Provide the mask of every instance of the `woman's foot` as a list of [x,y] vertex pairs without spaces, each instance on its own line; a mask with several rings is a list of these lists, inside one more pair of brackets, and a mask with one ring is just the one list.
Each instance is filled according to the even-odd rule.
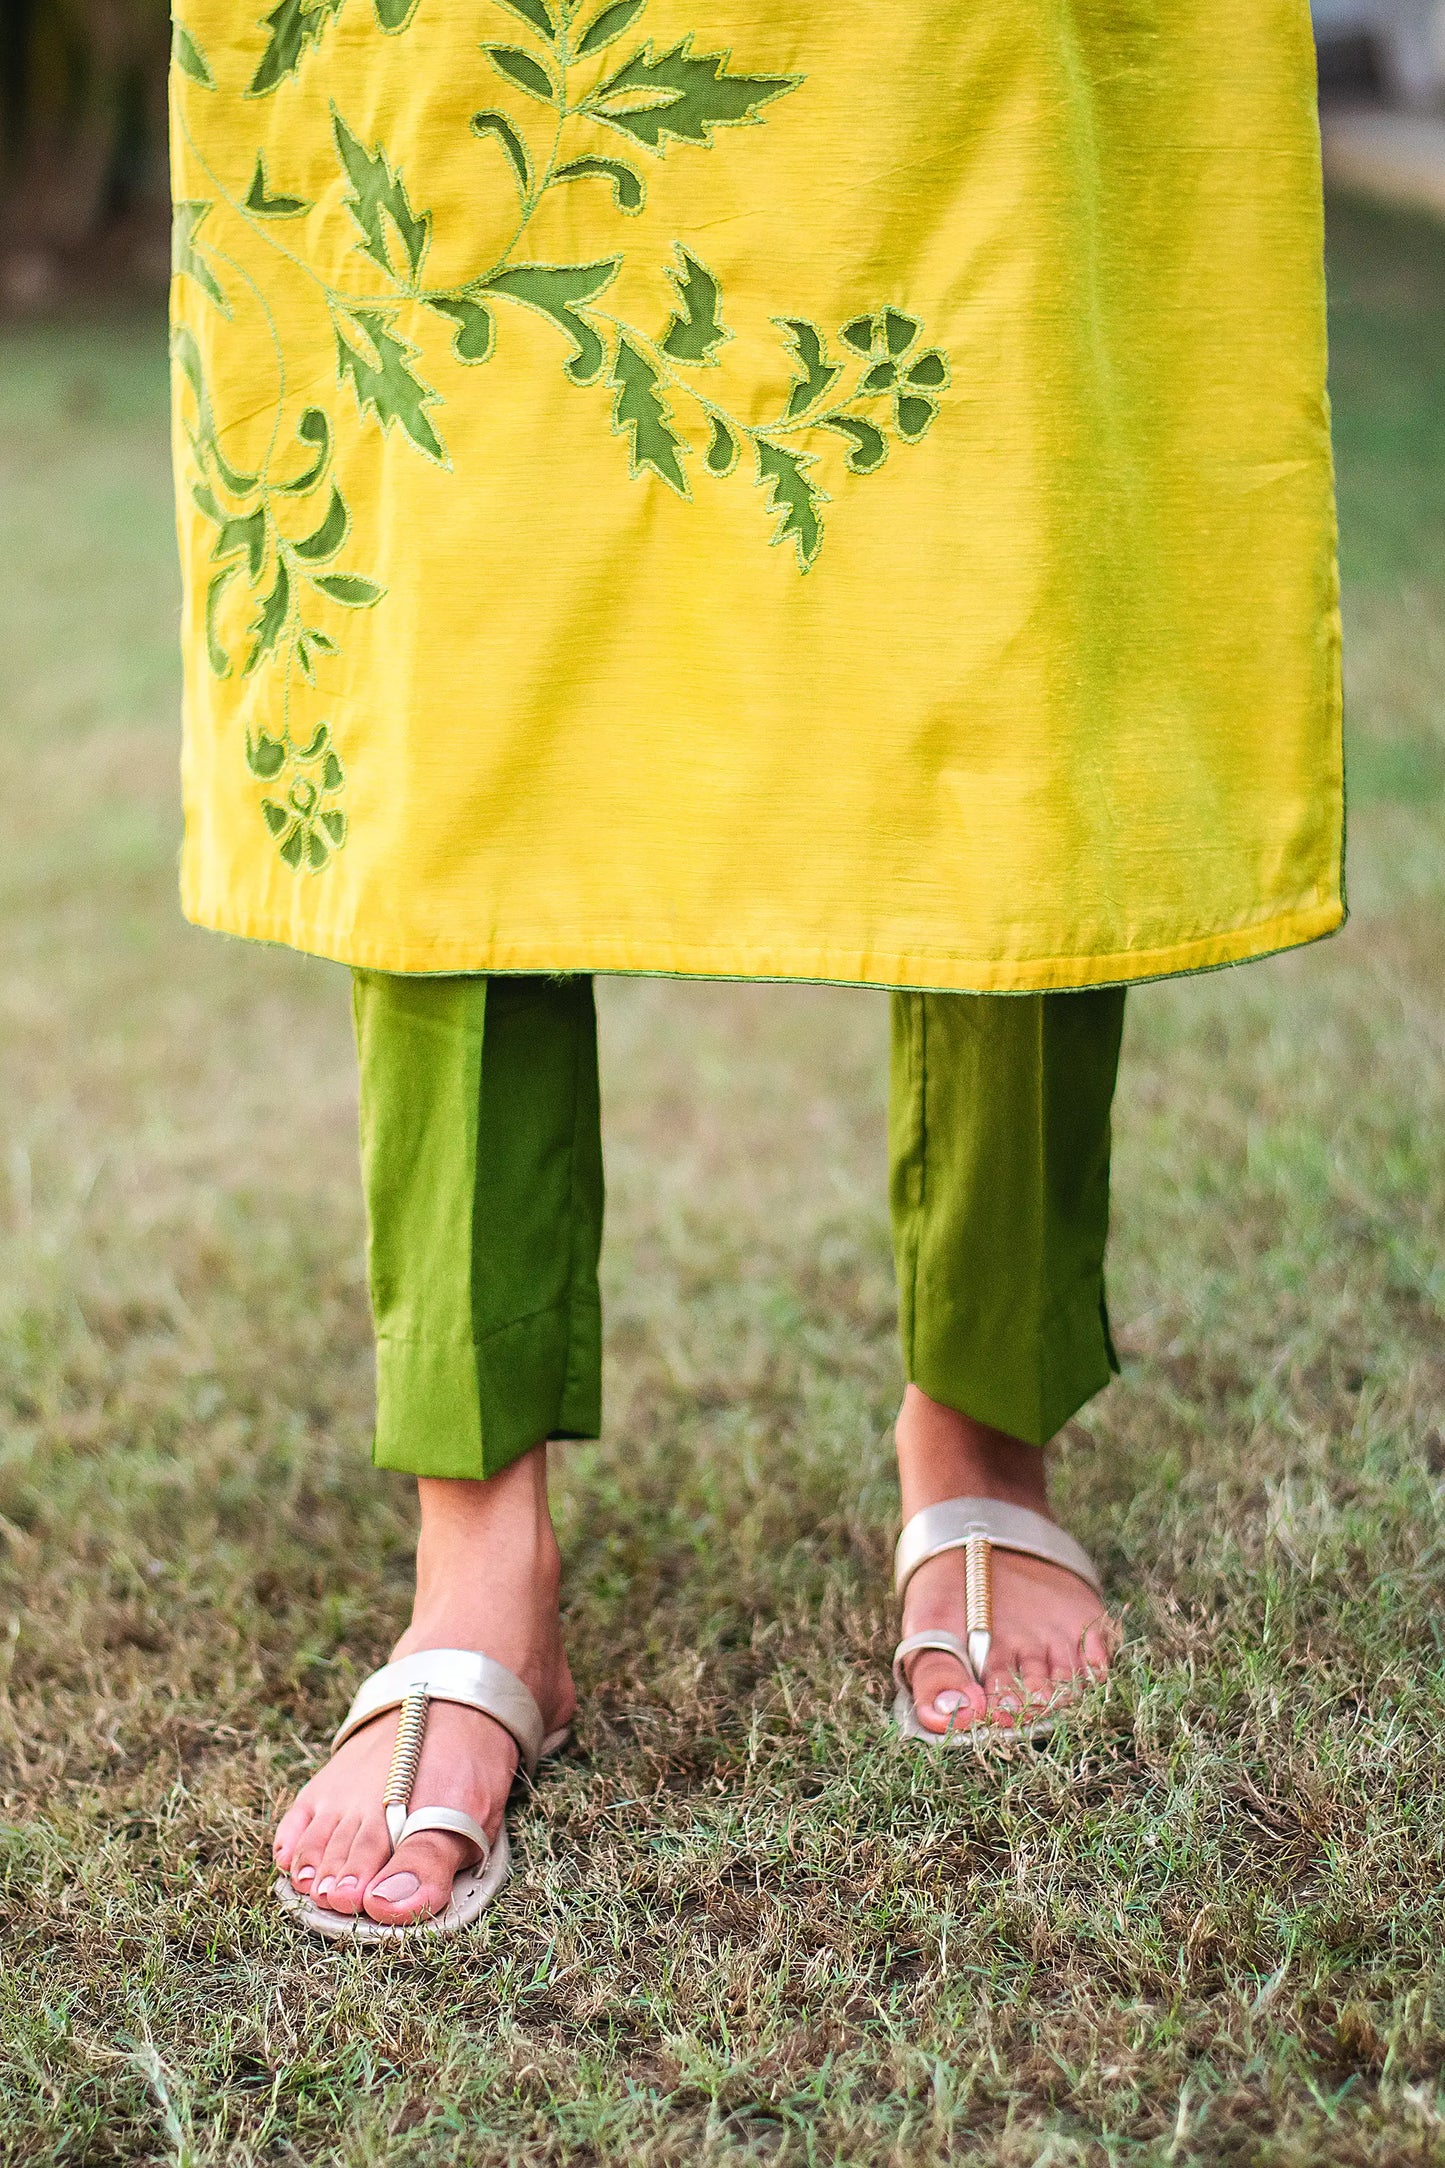
[[[561,1563],[547,1505],[545,1446],[539,1446],[496,1477],[483,1481],[421,1479],[421,1522],[413,1619],[392,1655],[446,1647],[481,1652],[506,1666],[530,1688],[549,1734],[572,1720],[576,1696],[562,1645],[558,1606]],[[476,1858],[476,1847],[441,1831],[417,1833],[392,1850],[381,1802],[399,1719],[393,1711],[355,1733],[305,1786],[277,1827],[274,1859],[297,1891],[340,1915],[364,1912],[383,1925],[405,1924],[444,1910],[457,1872]],[[457,1807],[473,1816],[495,1841],[518,1763],[516,1743],[500,1724],[476,1711],[441,1701],[431,1704],[412,1804]]]
[[[982,1687],[956,1659],[941,1652],[921,1651],[907,1667],[920,1724],[939,1735],[987,1716],[1006,1728],[1066,1698],[1081,1680],[1103,1677],[1116,1642],[1115,1630],[1090,1587],[1065,1570],[1021,1554],[995,1549],[993,1638]],[[983,1425],[933,1400],[910,1383],[895,1427],[905,1521],[922,1508],[956,1497],[985,1497],[1025,1507],[1050,1518],[1042,1451]],[[943,1554],[915,1570],[905,1592],[903,1634],[942,1629],[966,1640],[965,1557],[961,1550]]]

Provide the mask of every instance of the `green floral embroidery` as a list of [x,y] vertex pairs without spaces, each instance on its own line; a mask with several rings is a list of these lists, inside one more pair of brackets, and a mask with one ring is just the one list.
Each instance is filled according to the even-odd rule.
[[915,442],[925,434],[938,412],[938,395],[948,387],[949,369],[946,356],[938,349],[918,350],[919,323],[899,309],[887,308],[876,314],[855,319],[841,333],[845,343],[871,363],[861,384],[865,395],[889,398],[895,431],[905,442]]
[[[187,327],[178,324],[171,341],[175,361],[193,396],[194,413],[187,430],[197,473],[190,494],[200,513],[215,528],[205,611],[207,646],[211,668],[218,677],[230,676],[240,653],[242,676],[250,676],[268,657],[295,666],[313,683],[316,656],[336,652],[337,643],[325,626],[309,622],[309,612],[320,599],[352,609],[372,607],[382,599],[384,588],[362,575],[331,569],[349,534],[350,517],[342,491],[334,481],[317,520],[318,494],[330,471],[332,426],[320,407],[306,407],[297,424],[296,468],[285,477],[274,474],[275,439],[258,474],[239,473],[222,453],[196,341]],[[248,599],[239,613],[229,606],[228,592],[238,580]],[[315,522],[302,534],[292,531],[309,517]]]
[[247,763],[255,777],[278,788],[285,784],[285,799],[263,794],[260,808],[269,831],[277,840],[282,861],[295,870],[320,871],[347,839],[347,815],[335,801],[344,786],[344,773],[331,741],[329,726],[323,723],[307,746],[301,749],[263,733],[247,743]]
[[[344,8],[347,0],[282,0],[262,21],[269,34],[266,48],[248,88],[248,96],[260,97],[275,91],[288,77],[295,74],[306,54],[318,45]],[[418,0],[372,0],[378,27],[391,35],[406,29],[412,18]]]
[[[360,270],[354,283],[333,285],[281,238],[286,221],[309,215],[312,203],[269,175],[260,152],[244,197],[224,189],[181,120],[191,150],[215,186],[215,197],[176,205],[174,270],[228,317],[227,265],[265,302],[253,279],[215,245],[213,214],[226,209],[309,278],[331,325],[338,385],[384,433],[399,432],[421,455],[447,470],[445,363],[438,378],[426,324],[446,323],[452,364],[472,368],[496,361],[499,317],[511,306],[539,313],[563,338],[562,372],[576,388],[602,390],[635,479],[651,478],[691,501],[690,472],[723,483],[746,462],[778,544],[790,542],[802,573],[817,563],[826,535],[818,446],[830,436],[847,444],[842,472],[862,478],[883,466],[892,443],[917,444],[933,425],[950,368],[915,316],[890,303],[853,317],[833,334],[804,315],[781,314],[772,418],[750,423],[716,394],[721,350],[733,340],[717,275],[682,241],[661,271],[657,318],[647,329],[603,305],[624,260],[620,252],[586,263],[527,261],[525,240],[542,200],[553,188],[591,185],[607,191],[619,220],[636,219],[647,203],[642,159],[715,148],[718,132],[762,123],[769,106],[799,90],[803,77],[747,73],[688,34],[665,49],[633,33],[650,0],[489,0],[512,34],[480,45],[504,95],[470,118],[478,142],[492,145],[515,203],[515,224],[501,254],[455,286],[426,282],[434,216],[382,143],[369,143],[333,105],[332,136]],[[369,609],[383,598],[373,579],[334,566],[350,526],[344,495],[329,470],[334,425],[321,406],[308,406],[293,426],[305,457],[287,480],[271,471],[287,408],[284,352],[273,326],[278,384],[270,453],[257,475],[236,474],[223,462],[193,336],[177,332],[177,363],[193,394],[194,501],[216,530],[206,608],[207,647],[216,673],[280,671],[281,732],[247,743],[250,772],[271,788],[260,808],[287,864],[318,872],[345,841],[344,774],[326,724],[299,745],[289,727],[294,674],[314,685],[317,660],[337,652],[338,634],[316,619],[318,603]],[[419,0],[282,0],[260,22],[266,41],[246,94],[268,97],[298,72],[346,6],[371,6],[381,32],[397,35],[413,21]],[[215,74],[193,37],[176,29],[176,67],[192,84],[213,91]],[[331,479],[324,509],[308,531],[298,534],[295,512]]]
[[171,53],[174,63],[179,71],[204,88],[215,89],[215,81],[207,62],[195,41],[178,21],[173,26]]

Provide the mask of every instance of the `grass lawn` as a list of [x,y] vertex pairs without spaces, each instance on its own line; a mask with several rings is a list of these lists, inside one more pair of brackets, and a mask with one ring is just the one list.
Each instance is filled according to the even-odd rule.
[[1132,996],[1120,1109],[1113,1291],[1126,1372],[1060,1445],[1058,1495],[1125,1609],[1130,1643],[1105,1698],[1047,1749],[1003,1764],[900,1752],[880,1721],[892,1643],[890,1418],[900,1390],[884,1197],[884,999],[845,990],[608,983],[602,988],[610,1183],[608,1436],[556,1455],[572,1658],[586,1702],[578,1748],[515,1816],[517,1878],[477,1935],[419,1953],[328,1954],[300,1939],[268,1897],[269,1824],[403,1619],[413,1531],[406,1483],[367,1466],[370,1381],[345,974],[186,929],[174,904],[176,676],[162,335],[154,323],[4,333],[0,349],[0,1603],[0,2159],[74,2164],[809,2163],[1445,2163],[1445,1508],[1445,229],[1340,203],[1331,240],[1352,708],[1352,927],[1313,951]]

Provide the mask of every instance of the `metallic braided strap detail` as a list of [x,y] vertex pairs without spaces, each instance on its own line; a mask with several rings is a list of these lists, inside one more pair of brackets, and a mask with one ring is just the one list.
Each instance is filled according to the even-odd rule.
[[426,1725],[430,1697],[424,1684],[409,1691],[402,1700],[398,1731],[383,1797],[388,1828],[393,1844],[398,1843],[416,1780]]
[[968,1536],[965,1547],[967,1644],[970,1664],[976,1679],[982,1684],[991,1644],[993,1625],[993,1604],[992,1543],[987,1534],[975,1529]]

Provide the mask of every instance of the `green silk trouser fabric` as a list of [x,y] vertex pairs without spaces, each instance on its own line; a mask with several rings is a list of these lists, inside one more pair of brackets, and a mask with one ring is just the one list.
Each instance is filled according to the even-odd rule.
[[419,1475],[474,1478],[494,1474],[548,1435],[596,1436],[601,1416],[601,1324],[598,1282],[603,1193],[595,1011],[590,978],[354,974],[354,1006],[360,1069],[362,1165],[369,1224],[369,1276],[377,1333],[377,1464]]
[[[496,1473],[545,1437],[597,1436],[601,1411],[601,1327],[598,1276],[604,1197],[595,1007],[589,977],[391,975],[354,974],[370,1285],[377,1332],[377,1465],[421,1475],[478,1478]],[[1008,997],[908,991],[892,995],[889,1138],[890,1194],[906,1375],[932,1397],[1028,1442],[1042,1444],[1106,1381],[1115,1365],[1104,1299],[1111,1111],[1122,1029],[1122,988]]]
[[892,995],[889,1131],[890,1195],[906,1375],[931,1397],[1031,1444],[1044,1444],[1117,1368],[1104,1299],[1104,1260],[1109,1220],[1110,1118],[1122,1036],[1123,988],[1011,997],[905,992]]

